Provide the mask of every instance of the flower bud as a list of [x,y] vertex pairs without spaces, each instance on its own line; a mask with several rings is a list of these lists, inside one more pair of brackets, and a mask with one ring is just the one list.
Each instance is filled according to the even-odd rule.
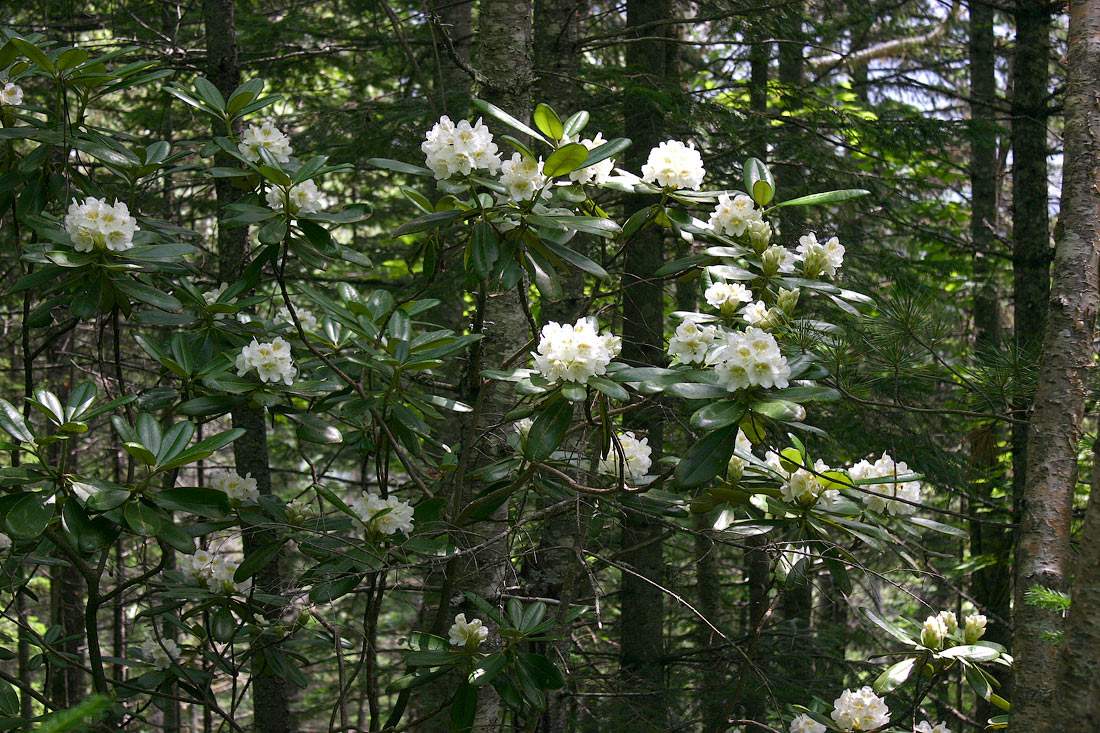
[[743,475],[745,464],[745,460],[735,455],[728,460],[726,475],[726,480],[731,484],[735,485],[739,482]]
[[985,615],[975,614],[965,616],[964,629],[964,639],[967,644],[972,644],[977,641],[984,635],[987,622]]
[[761,220],[748,221],[747,228],[751,245],[753,249],[757,254],[761,254],[768,246],[771,240],[772,232],[770,224],[766,221],[761,219]]
[[806,279],[816,279],[826,270],[829,264],[827,254],[815,250],[807,253],[802,265],[803,275]]
[[942,619],[938,616],[929,616],[925,621],[922,627],[921,636],[921,644],[931,649],[937,649],[941,647],[947,635],[947,629]]
[[782,251],[778,246],[773,246],[765,250],[761,256],[763,273],[766,277],[770,277],[778,272],[780,268]]
[[944,610],[939,613],[939,617],[943,622],[949,635],[955,633],[958,628],[958,621],[955,613],[950,611]]
[[778,309],[789,316],[793,314],[799,300],[800,294],[800,290],[796,288],[792,290],[781,289],[778,296],[776,305]]

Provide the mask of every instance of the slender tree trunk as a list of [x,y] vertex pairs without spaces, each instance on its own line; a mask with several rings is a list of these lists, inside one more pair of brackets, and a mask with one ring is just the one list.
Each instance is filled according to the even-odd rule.
[[[1052,287],[1033,413],[1029,424],[1027,472],[1016,557],[1014,640],[1015,673],[1013,694],[1012,727],[1017,731],[1089,730],[1076,718],[1069,729],[1061,727],[1057,699],[1057,652],[1043,634],[1061,627],[1058,614],[1027,604],[1024,595],[1034,584],[1063,591],[1067,587],[1072,504],[1077,475],[1077,459],[1089,372],[1094,359],[1093,344],[1098,305],[1098,249],[1100,238],[1100,105],[1100,0],[1070,2],[1061,220],[1063,227],[1055,252]],[[1094,617],[1074,624],[1073,631],[1085,641],[1096,630]],[[1074,666],[1079,649],[1070,649],[1068,673],[1075,679],[1088,669]],[[1080,691],[1064,691],[1080,702]],[[1087,610],[1091,594],[1084,595]]]
[[[620,724],[641,731],[663,731],[667,729],[664,645],[664,595],[653,583],[664,586],[662,528],[643,514],[630,511],[622,518],[622,562],[633,571],[621,573],[620,664],[623,690],[643,694],[623,699],[618,706]],[[633,146],[627,151],[626,162],[631,169],[639,169],[649,153],[661,140],[665,123],[658,108],[653,103],[652,90],[665,88],[668,56],[660,28],[631,29],[671,18],[672,4],[668,1],[627,0],[627,39],[636,39],[626,45],[627,87],[623,95],[624,119],[629,120]],[[664,362],[663,335],[664,294],[661,283],[651,277],[663,262],[664,239],[658,229],[648,227],[634,237],[626,248],[623,278],[623,361],[636,364],[660,364]],[[647,437],[656,461],[663,447],[663,422],[660,407],[652,406],[624,418],[624,426]],[[627,199],[628,212],[651,202]]]
[[[226,98],[240,83],[234,13],[234,0],[203,0],[203,10],[208,58],[208,78]],[[290,733],[294,728],[289,706],[290,687],[286,680],[276,675],[263,659],[264,655],[279,652],[275,647],[259,655],[253,665],[252,693],[255,730],[267,733]],[[266,428],[263,408],[246,405],[232,411],[232,425],[246,431],[233,445],[237,473],[243,475],[251,474],[261,495],[270,495],[272,491]],[[218,225],[219,280],[232,283],[238,279],[248,257],[248,227],[229,229]],[[280,596],[282,583],[278,556],[252,578],[259,592]],[[216,184],[219,223],[225,216],[226,208],[240,198],[240,192],[227,180],[217,179]],[[242,533],[246,558],[273,538],[271,531],[253,529]],[[261,608],[265,614],[277,614],[277,608]],[[215,135],[225,134],[223,130],[214,130]]]
[[1077,561],[1077,572],[1072,591],[1072,601],[1067,620],[1063,647],[1061,698],[1055,709],[1062,714],[1062,730],[1100,730],[1100,441],[1094,441],[1089,501],[1086,510],[1084,528],[1081,535]]
[[[1014,161],[1012,175],[1014,314],[1016,348],[1032,359],[1037,355],[1044,327],[1050,290],[1050,248],[1047,168],[1048,138],[1047,125],[1049,97],[1050,29],[1051,4],[1045,0],[1015,0],[1016,41],[1013,63],[1012,118],[1011,141]],[[1026,424],[1018,423],[1012,426],[1014,514],[1019,521],[1018,497],[1022,496],[1027,469],[1028,429]],[[1020,398],[1013,405],[1016,418],[1026,419],[1030,404],[1026,398]]]

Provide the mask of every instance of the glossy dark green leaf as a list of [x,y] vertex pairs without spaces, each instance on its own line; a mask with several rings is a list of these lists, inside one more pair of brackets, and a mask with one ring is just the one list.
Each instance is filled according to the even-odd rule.
[[246,554],[245,558],[240,564],[234,574],[233,581],[239,583],[251,577],[264,568],[277,558],[286,540],[273,540]]
[[738,427],[734,424],[719,429],[706,435],[686,452],[677,466],[675,476],[677,485],[682,488],[696,488],[713,479],[725,470],[735,448],[735,438]]
[[568,400],[560,399],[539,412],[530,429],[527,440],[524,446],[524,454],[530,461],[542,461],[549,457],[561,442],[572,420],[573,406]]
[[476,223],[466,252],[466,270],[480,280],[484,279],[491,273],[499,255],[498,243],[499,239],[493,227],[487,221],[481,220]]
[[569,143],[557,149],[546,158],[543,165],[543,172],[547,177],[552,178],[568,174],[582,166],[589,154],[588,148],[579,143]]
[[141,500],[135,500],[126,504],[124,508],[124,516],[128,525],[132,531],[140,535],[149,536],[155,535],[161,524],[161,517],[155,509],[146,505]]
[[471,104],[486,115],[508,126],[517,131],[527,135],[549,145],[549,141],[543,135],[496,106],[492,104],[479,99],[472,99]]
[[713,430],[732,424],[740,422],[745,412],[744,404],[739,400],[725,400],[711,403],[701,408],[693,413],[690,421],[692,426],[698,429],[706,431]]
[[451,704],[449,730],[453,733],[465,733],[471,730],[477,708],[478,688],[464,681],[457,689]]
[[870,191],[862,189],[846,189],[819,193],[796,198],[776,204],[773,208],[777,208],[789,206],[808,206],[835,203],[837,203],[871,194]]
[[873,685],[874,689],[878,694],[883,695],[893,691],[902,685],[909,677],[917,660],[917,657],[909,657],[898,662],[892,665],[883,672],[875,681]]
[[39,493],[32,493],[24,496],[17,501],[6,514],[4,520],[6,532],[14,538],[21,539],[32,539],[40,536],[53,516],[54,512],[54,505],[45,503],[46,495]]
[[177,487],[167,489],[152,495],[152,500],[159,506],[170,511],[180,511],[214,519],[219,519],[228,515],[231,510],[230,501],[224,492],[205,487]]

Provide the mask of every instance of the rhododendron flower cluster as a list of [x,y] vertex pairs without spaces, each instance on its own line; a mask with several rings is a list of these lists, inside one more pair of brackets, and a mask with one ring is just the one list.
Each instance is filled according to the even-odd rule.
[[926,720],[918,724],[914,729],[914,733],[952,733],[945,722],[941,722],[934,724]]
[[464,648],[472,651],[478,648],[483,641],[488,637],[489,632],[480,619],[472,619],[468,621],[464,613],[458,613],[455,618],[454,623],[450,628],[448,634],[450,643],[454,646]]
[[791,371],[786,359],[781,353],[774,337],[763,330],[750,326],[743,332],[734,332],[727,334],[727,344],[719,349],[711,358],[716,362],[715,367],[719,385],[732,392],[754,386],[784,388],[788,386],[788,380]]
[[806,714],[800,714],[792,720],[788,733],[826,733],[827,729],[824,725],[818,722]]
[[532,353],[537,368],[543,377],[553,382],[564,381],[586,384],[591,377],[605,375],[607,366],[621,351],[621,339],[611,334],[599,334],[597,321],[593,318],[581,318],[574,325],[551,322],[543,327],[537,353]]
[[409,535],[413,528],[413,506],[393,496],[384,499],[374,493],[364,492],[350,502],[349,506],[359,516],[355,523],[363,531],[375,530],[384,535],[392,535],[398,532]]
[[946,624],[943,618],[939,615],[933,615],[926,618],[922,626],[921,635],[921,643],[925,646],[931,649],[937,649],[942,646],[949,632]]
[[964,622],[964,639],[967,644],[972,644],[978,641],[984,635],[987,624],[987,620],[985,616],[980,614],[975,614],[966,616]]
[[811,471],[804,467],[794,467],[793,471],[788,469],[792,464],[786,464],[777,453],[770,451],[765,455],[765,461],[779,476],[782,482],[780,489],[782,497],[786,502],[798,506],[811,506],[820,499],[826,505],[840,498],[839,490],[831,489],[826,490],[818,476],[832,469],[818,458]]
[[777,245],[771,245],[765,249],[761,257],[762,261],[762,268],[765,273],[793,273],[800,257],[783,246]]
[[644,477],[648,472],[652,464],[651,457],[652,450],[648,443],[648,438],[637,439],[633,432],[618,433],[618,443],[622,450],[622,456],[612,443],[607,455],[600,461],[598,467],[599,472],[607,475],[620,476],[620,457],[622,460],[622,472],[623,478],[636,481]]
[[756,301],[745,306],[740,313],[741,317],[748,323],[759,327],[765,329],[771,326],[772,315],[772,311],[766,307],[763,301]]
[[523,418],[516,421],[513,425],[515,431],[522,441],[526,441],[529,434],[530,430],[534,423],[533,418]]
[[[216,303],[228,287],[227,283],[221,283],[213,290],[203,293],[203,299],[207,306]],[[223,320],[227,314],[219,312],[212,315],[214,320]]]
[[729,194],[724,193],[719,196],[717,206],[709,218],[708,226],[716,232],[730,236],[743,236],[751,222],[762,221],[762,211],[756,208],[752,199],[744,194],[737,194],[731,198]]
[[287,193],[282,187],[271,187],[266,194],[266,199],[269,206],[276,211],[282,211],[286,200],[289,199],[291,214],[298,214],[316,213],[322,210],[326,204],[324,197],[313,180],[308,180],[291,187]]
[[[317,330],[318,326],[318,320],[314,314],[310,311],[305,309],[296,307],[294,311],[303,329],[307,332],[313,332]],[[283,322],[293,325],[294,321],[289,309],[285,304],[279,308],[277,315],[277,320]]]
[[135,218],[130,215],[127,205],[116,200],[113,206],[108,204],[106,200],[89,197],[82,203],[72,202],[64,219],[65,228],[72,240],[74,249],[79,252],[87,252],[97,248],[120,252],[130,249],[133,245],[133,236],[139,229]]
[[842,731],[871,731],[889,723],[890,714],[883,698],[876,695],[870,686],[865,686],[857,690],[845,690],[840,697],[835,700],[831,717]]
[[142,658],[151,664],[156,669],[162,671],[168,669],[179,656],[180,650],[175,641],[166,638],[158,639],[148,639],[143,642],[141,649]]
[[11,82],[6,82],[0,92],[0,104],[12,106],[18,106],[22,104],[23,100],[23,91],[19,86]]
[[[580,184],[603,184],[610,178],[614,168],[614,159],[607,158],[592,165],[572,171],[569,175],[570,179]],[[579,140],[590,151],[603,145],[607,142],[600,132],[594,138]],[[562,143],[574,141],[571,139],[565,139]]]
[[251,587],[251,580],[247,579],[240,583],[234,583],[233,578],[239,564],[227,560],[208,551],[200,549],[190,556],[181,555],[179,568],[182,574],[191,580],[207,587],[211,593],[247,593]]
[[670,339],[668,349],[669,355],[678,358],[681,363],[688,364],[701,364],[705,362],[710,349],[718,337],[718,330],[716,326],[701,325],[693,319],[687,318],[678,326],[674,336]]
[[697,189],[701,187],[705,172],[700,154],[692,145],[676,140],[670,140],[661,143],[650,151],[647,162],[642,168],[642,177],[645,182],[654,183],[663,188],[688,189]]
[[426,135],[421,147],[426,156],[426,164],[433,172],[438,181],[459,175],[466,176],[477,170],[485,170],[494,176],[501,165],[501,159],[492,135],[480,118],[473,126],[465,119],[455,125],[447,116],[443,116]]
[[[877,512],[885,511],[894,516],[907,516],[915,513],[918,507],[890,498],[894,497],[910,502],[919,502],[921,497],[919,481],[889,482],[862,484],[859,488],[873,493],[863,493],[863,501],[868,508]],[[847,471],[854,481],[878,478],[891,478],[912,473],[905,462],[896,462],[885,452],[873,465],[864,459]]]
[[534,160],[515,152],[508,161],[504,161],[501,167],[500,183],[507,188],[510,199],[515,202],[531,200],[541,192],[542,197],[549,197],[549,191],[542,190],[547,178],[542,172],[542,159]]
[[254,338],[250,345],[245,346],[237,357],[235,365],[239,376],[245,376],[254,369],[261,381],[265,383],[280,381],[289,386],[294,382],[297,372],[291,353],[290,345],[280,337],[275,337],[272,342],[260,342]]
[[292,150],[288,136],[275,127],[271,122],[265,122],[258,126],[251,123],[242,136],[242,141],[238,146],[239,153],[247,160],[254,163],[261,163],[260,149],[265,149],[278,163],[288,163]]
[[811,232],[799,238],[798,253],[803,262],[803,269],[808,277],[817,277],[821,272],[831,277],[835,275],[837,269],[842,265],[845,249],[835,236],[823,243],[817,241],[816,234]]
[[223,469],[213,473],[210,480],[210,487],[225,494],[234,502],[256,501],[259,497],[256,479],[252,478],[251,472],[242,478],[236,471]]
[[733,313],[743,303],[747,303],[753,301],[753,294],[747,287],[740,283],[715,282],[706,289],[704,296],[707,303],[728,315]]

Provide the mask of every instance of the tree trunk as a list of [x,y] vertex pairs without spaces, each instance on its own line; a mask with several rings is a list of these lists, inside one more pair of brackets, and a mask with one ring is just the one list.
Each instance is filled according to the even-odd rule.
[[[209,79],[227,99],[240,82],[234,14],[234,0],[204,0],[203,9],[208,59],[207,74]],[[232,425],[247,432],[233,444],[237,472],[242,475],[252,474],[261,495],[271,495],[271,478],[263,408],[246,405],[232,411]],[[254,663],[252,685],[255,730],[267,733],[290,733],[294,728],[289,709],[290,688],[286,680],[272,673],[260,654]],[[222,282],[233,282],[238,279],[248,257],[248,227],[229,229],[218,225],[218,276]],[[278,556],[253,577],[259,592],[280,595],[282,586]],[[217,179],[215,183],[219,222],[225,217],[226,208],[240,198],[241,193],[227,180]],[[247,557],[273,538],[272,532],[253,529],[243,533],[244,552]],[[263,613],[277,613],[276,609],[262,608]],[[222,135],[224,131],[215,129],[214,135]],[[277,653],[277,648],[263,653]]]
[[[1033,358],[1038,352],[1046,316],[1050,290],[1050,248],[1047,167],[1047,108],[1049,103],[1050,23],[1051,4],[1045,0],[1016,0],[1014,14],[1016,29],[1016,45],[1013,61],[1012,120],[1011,141],[1014,161],[1012,174],[1014,314],[1016,348]],[[1012,429],[1014,514],[1019,522],[1019,497],[1023,494],[1027,469],[1028,429],[1026,424],[1016,423]],[[1026,398],[1020,398],[1013,405],[1016,418],[1026,419],[1030,404]]]
[[[622,522],[622,563],[635,573],[623,571],[621,581],[620,664],[622,679],[620,688],[638,694],[621,700],[617,706],[619,724],[640,731],[667,731],[664,646],[664,595],[653,583],[664,586],[662,528],[642,513],[626,512]],[[658,36],[665,31],[660,26],[631,30],[636,27],[667,20],[673,15],[670,1],[627,0],[627,24],[626,71],[629,81],[623,95],[624,119],[629,121],[633,145],[626,153],[626,167],[638,170],[661,139],[666,122],[653,101],[653,90],[666,87],[667,43]],[[652,226],[635,235],[626,248],[623,278],[623,340],[622,359],[629,364],[661,364],[665,361],[663,330],[663,291],[661,283],[651,277],[663,263],[663,236]],[[654,405],[624,417],[624,427],[647,437],[656,462],[663,448],[663,422],[660,408]],[[627,210],[632,211],[652,202],[628,197]]]
[[[1058,614],[1027,604],[1024,595],[1035,584],[1058,590],[1066,590],[1072,505],[1077,475],[1077,458],[1089,373],[1093,360],[1093,341],[1098,302],[1098,241],[1100,237],[1100,193],[1096,190],[1100,169],[1100,110],[1096,101],[1100,96],[1100,0],[1070,3],[1067,87],[1065,101],[1065,144],[1061,214],[1063,232],[1057,244],[1053,268],[1053,280],[1033,413],[1029,424],[1027,473],[1016,558],[1014,642],[1015,671],[1012,718],[1013,730],[1033,732],[1061,730],[1056,699],[1056,650],[1042,632],[1057,630],[1062,624]],[[1074,633],[1087,633],[1087,624],[1076,624]],[[1086,730],[1079,719],[1074,721],[1071,729]],[[1084,670],[1070,668],[1071,674],[1080,675]]]

